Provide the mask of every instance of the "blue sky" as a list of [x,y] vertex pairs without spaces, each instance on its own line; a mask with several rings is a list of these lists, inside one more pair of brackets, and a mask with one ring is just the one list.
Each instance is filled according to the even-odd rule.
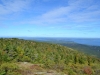
[[0,0],[0,37],[8,37],[6,36],[14,37],[24,37],[22,36],[31,37],[74,37],[91,38],[100,38],[100,0]]

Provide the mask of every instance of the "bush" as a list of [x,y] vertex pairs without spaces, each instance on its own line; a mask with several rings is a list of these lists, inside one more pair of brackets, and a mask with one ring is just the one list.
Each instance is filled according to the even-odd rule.
[[84,68],[84,73],[90,75],[92,74],[92,69],[91,68],[87,66],[87,67]]
[[18,66],[14,63],[3,63],[2,65],[1,63],[0,70],[0,75],[20,75],[18,72]]

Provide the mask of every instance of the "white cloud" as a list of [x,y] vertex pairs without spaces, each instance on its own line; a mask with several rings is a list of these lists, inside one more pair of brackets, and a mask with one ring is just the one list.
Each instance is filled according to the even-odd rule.
[[[43,14],[37,18],[38,19],[34,21],[36,22],[49,23],[50,23],[67,22],[65,23],[72,22],[91,22],[100,20],[100,18],[97,16],[100,16],[100,8],[99,10],[100,6],[98,5],[96,5],[93,1],[95,0],[69,0],[69,2],[68,6],[64,7],[59,7],[61,8],[54,9]],[[98,7],[98,9],[96,8],[94,7]]]
[[30,0],[1,0],[2,2],[2,4],[0,4],[0,15],[4,15],[13,13],[25,10],[26,9],[27,9],[28,4],[29,6]]
[[50,11],[46,13],[41,16],[42,18],[46,19],[49,18],[47,19],[51,18],[49,19],[54,18],[58,18],[63,16],[64,15],[68,14],[70,12],[71,8],[67,7],[60,7],[60,8]]
[[[55,8],[50,11],[43,13],[45,14],[40,14],[37,16],[32,16],[31,18],[27,18],[26,21],[24,19],[22,23],[21,21],[21,25],[23,22],[23,24],[27,23],[26,24],[43,25],[58,24],[63,24],[76,23],[76,24],[84,22],[92,22],[99,21],[100,19],[100,7],[97,3],[96,5],[93,1],[95,0],[69,0],[68,5],[60,7],[56,8],[58,7],[53,7]],[[3,2],[4,3],[0,4],[0,11],[3,11],[1,12],[0,13],[0,15],[3,15],[15,13],[23,11],[27,9],[32,0],[2,0]],[[4,16],[0,17],[0,19],[5,19],[2,17]],[[33,10],[31,13],[35,14],[34,13]],[[46,1],[50,1],[48,0],[43,0]],[[39,1],[41,0],[37,0],[35,1]]]

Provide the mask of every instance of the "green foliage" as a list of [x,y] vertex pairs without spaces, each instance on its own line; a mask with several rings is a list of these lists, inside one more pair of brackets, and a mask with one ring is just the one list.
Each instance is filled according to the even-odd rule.
[[[92,46],[81,44],[80,44],[73,42],[63,42],[65,43],[61,42],[57,42],[58,44],[69,47],[74,49],[85,53],[96,57],[100,58],[100,46]],[[55,43],[55,42],[54,41],[54,43]]]
[[0,75],[20,75],[18,72],[18,66],[14,63],[3,63],[2,65],[1,63],[0,70]]
[[70,69],[68,74],[71,75],[78,75],[71,69]]
[[[82,71],[83,67],[87,65],[95,67],[95,68],[92,69],[95,70],[96,68],[97,70],[100,69],[100,67],[98,68],[97,67],[98,64],[99,66],[100,65],[99,62],[100,64],[100,59],[90,56],[85,55],[85,54],[72,49],[67,47],[55,44],[51,44],[47,43],[39,42],[24,40],[19,39],[15,38],[10,38],[12,39],[0,39],[0,75],[7,75],[5,74],[12,75],[16,75],[16,74],[18,75],[17,66],[14,64],[12,63],[23,62],[30,62],[36,64],[44,64],[45,69],[46,68],[53,69],[59,71],[59,70],[65,72],[67,71],[69,74],[70,75],[76,75],[78,74],[77,70],[78,70]],[[96,66],[95,64],[96,64],[97,64]],[[80,66],[77,66],[78,65]]]

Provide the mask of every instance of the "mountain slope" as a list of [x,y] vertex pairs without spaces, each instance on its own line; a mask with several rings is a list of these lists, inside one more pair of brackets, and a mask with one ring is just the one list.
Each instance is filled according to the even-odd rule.
[[[100,71],[100,59],[86,55],[85,54],[72,49],[67,47],[55,44],[51,44],[47,43],[39,42],[24,40],[15,38],[9,39],[0,39],[0,75],[13,75],[17,74],[16,75],[20,74],[23,75],[24,70],[26,72],[25,68],[18,67],[20,64],[17,63],[23,62],[32,63],[38,65],[42,65],[41,67],[46,70],[48,69],[55,70],[58,72],[62,72],[69,75],[78,75],[91,74],[89,73],[94,74],[96,74],[99,69]],[[40,69],[41,68],[37,69],[40,70]]]
[[95,56],[99,58],[100,58],[100,46],[92,46],[88,45],[80,44],[73,42],[67,42],[65,43],[58,43],[58,44],[69,47],[76,50],[83,52],[87,54]]
[[77,43],[72,41],[68,41],[67,39],[67,41],[62,39],[61,40],[53,39],[45,39],[47,40],[43,39],[38,40],[40,39],[36,40],[38,41],[47,42],[49,43],[58,44],[68,47],[69,47],[73,49],[77,50],[81,52],[83,52],[87,54],[95,56],[99,58],[100,58],[100,46],[94,46],[82,44]]

